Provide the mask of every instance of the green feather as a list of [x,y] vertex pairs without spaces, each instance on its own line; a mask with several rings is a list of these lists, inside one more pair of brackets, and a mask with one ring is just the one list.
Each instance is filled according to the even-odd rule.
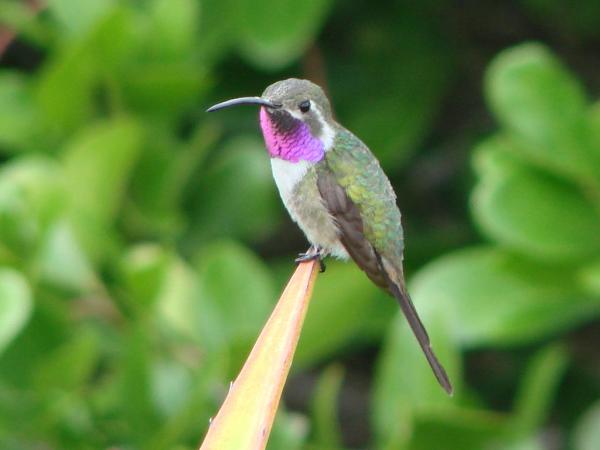
[[365,236],[379,253],[389,259],[398,263],[402,260],[403,246],[403,235],[400,212],[396,204],[396,196],[390,183],[378,161],[365,144],[349,131],[339,125],[332,149],[326,152],[325,161],[326,165],[334,174],[338,182],[346,191],[350,198],[360,210]]

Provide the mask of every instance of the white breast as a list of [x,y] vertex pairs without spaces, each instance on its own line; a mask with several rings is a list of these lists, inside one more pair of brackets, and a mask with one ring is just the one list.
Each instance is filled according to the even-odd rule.
[[304,176],[312,163],[303,160],[298,162],[293,163],[279,158],[271,158],[271,164],[273,176],[281,197],[286,207],[289,211],[289,204],[293,190],[296,185]]
[[324,206],[320,199],[316,184],[306,187],[302,193],[295,189],[297,184],[303,180],[312,164],[307,161],[293,163],[277,158],[271,158],[273,176],[284,204],[294,222],[296,222],[305,234],[310,243],[317,245],[328,253],[338,258],[347,259],[348,254],[339,240],[337,226]]

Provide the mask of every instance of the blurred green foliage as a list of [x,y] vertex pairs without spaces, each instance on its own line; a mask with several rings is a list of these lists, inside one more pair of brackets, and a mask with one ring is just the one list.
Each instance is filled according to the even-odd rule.
[[[20,47],[10,48],[0,74],[0,447],[4,449],[62,448],[77,449],[108,448],[179,449],[196,448],[293,267],[292,255],[307,245],[280,205],[256,123],[256,112],[241,108],[216,117],[202,113],[211,102],[239,95],[257,95],[272,81],[289,76],[306,76],[328,87],[340,121],[369,143],[397,186],[407,228],[407,263],[412,272],[411,291],[438,352],[456,385],[456,395],[449,399],[437,385],[394,302],[375,288],[353,265],[333,262],[319,279],[295,361],[294,370],[317,377],[313,390],[292,380],[287,389],[312,400],[294,413],[281,407],[269,449],[328,449],[358,447],[385,449],[533,449],[565,447],[584,450],[600,448],[598,351],[577,348],[593,341],[574,332],[600,315],[600,105],[591,101],[580,81],[548,45],[515,42],[492,59],[485,72],[483,95],[495,122],[493,133],[479,122],[459,136],[448,132],[444,108],[475,47],[454,27],[452,2],[359,2],[255,0],[48,0],[45,10],[34,16],[23,1],[0,2],[0,21],[18,31]],[[554,36],[568,35],[580,45],[598,41],[599,9],[594,1],[578,0],[573,8],[558,0],[522,0],[514,8]],[[423,168],[417,152],[433,155],[437,172],[451,170],[452,203],[470,203],[471,216],[447,207],[451,220],[419,226],[417,216],[438,204],[414,205],[412,187],[401,180]],[[368,373],[370,404],[353,402],[344,382]],[[370,432],[349,432],[343,419],[355,413]],[[39,60],[31,68],[9,61],[12,53]],[[439,157],[429,147],[463,147],[461,152]],[[374,362],[373,371],[345,362],[358,357],[361,365]],[[469,159],[475,176],[472,185],[464,176]],[[440,256],[424,267],[418,261]]]

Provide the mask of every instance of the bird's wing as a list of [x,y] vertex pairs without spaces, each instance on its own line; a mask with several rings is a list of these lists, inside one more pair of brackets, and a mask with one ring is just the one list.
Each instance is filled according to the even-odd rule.
[[340,241],[352,258],[374,283],[385,290],[389,290],[388,285],[381,272],[381,268],[374,248],[365,237],[363,223],[360,210],[354,202],[350,199],[345,190],[337,181],[332,173],[326,170],[318,171],[317,185],[325,206],[335,221],[338,227]]
[[[340,240],[352,258],[373,282],[394,296],[398,301],[403,312],[439,383],[448,393],[452,392],[451,384],[445,371],[433,352],[427,332],[407,292],[402,271],[402,235],[399,212],[395,202],[395,195],[387,178],[381,169],[378,162],[362,142],[348,132],[351,138],[357,139],[350,148],[341,147],[337,138],[338,147],[329,151],[330,157],[326,159],[317,172],[317,185],[324,204],[338,225]],[[395,232],[399,235],[390,237],[384,234]]]

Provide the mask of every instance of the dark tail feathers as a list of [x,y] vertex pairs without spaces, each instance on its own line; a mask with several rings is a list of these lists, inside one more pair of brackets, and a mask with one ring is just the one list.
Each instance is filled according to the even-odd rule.
[[431,347],[429,337],[425,328],[419,317],[410,297],[404,286],[400,286],[391,279],[381,259],[380,255],[377,255],[381,266],[381,270],[385,278],[391,293],[396,297],[405,316],[437,380],[444,390],[451,396],[453,392],[453,388],[451,383],[445,370],[436,357]]

